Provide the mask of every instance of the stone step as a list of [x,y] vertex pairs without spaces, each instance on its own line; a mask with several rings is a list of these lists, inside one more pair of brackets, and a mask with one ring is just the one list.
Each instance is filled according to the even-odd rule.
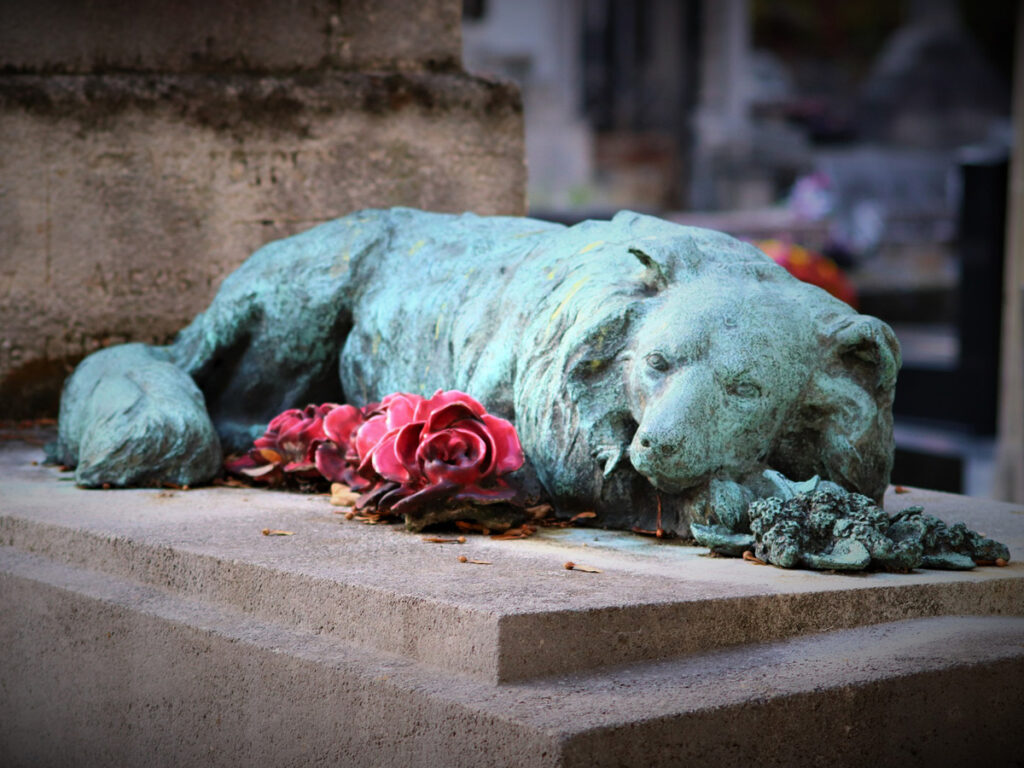
[[[619,532],[590,529],[543,529],[529,540],[501,541],[471,534],[463,545],[430,543],[395,526],[370,526],[343,519],[324,497],[232,488],[84,491],[55,469],[31,464],[39,455],[30,449],[0,450],[0,542],[12,548],[242,611],[254,617],[490,682],[505,682],[674,656],[910,618],[949,615],[1024,615],[1024,564],[962,572],[919,571],[911,574],[838,574],[780,570],[739,560],[708,557],[706,549]],[[1024,552],[1024,515],[1015,506],[917,490],[887,498],[889,511],[918,503],[946,520],[960,519],[1009,545],[1012,553]],[[565,570],[567,560],[598,567],[601,574]],[[293,536],[262,536],[264,528],[291,530]],[[490,562],[486,566],[458,562],[459,555]]]
[[[184,765],[567,766],[737,765],[739,760],[764,765],[1012,765],[1024,752],[1024,618],[971,616],[913,619],[498,685],[391,654],[343,643],[328,634],[267,621],[230,606],[5,547],[0,565],[0,642],[5,651],[0,673],[0,759],[4,765]],[[538,647],[537,657],[558,651]]]
[[[1024,749],[1024,566],[903,574],[839,574],[789,571],[710,556],[702,548],[594,528],[543,529],[530,539],[507,541],[469,534],[465,543],[431,543],[396,526],[367,526],[338,514],[325,498],[249,489],[85,491],[53,467],[40,466],[40,450],[6,441],[0,451],[0,765],[463,765],[568,766],[727,765],[746,760],[762,765],[1013,765]],[[1016,506],[918,490],[895,492],[886,501],[889,511],[917,503],[950,522],[959,519],[1008,545],[1015,557],[1024,551],[1024,511]],[[564,569],[566,561],[597,567],[598,574]],[[292,531],[289,536],[264,536],[264,528]]]

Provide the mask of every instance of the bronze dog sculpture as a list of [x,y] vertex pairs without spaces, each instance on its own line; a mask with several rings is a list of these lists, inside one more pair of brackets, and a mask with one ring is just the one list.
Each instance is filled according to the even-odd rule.
[[686,535],[691,522],[734,521],[751,500],[772,491],[761,475],[768,468],[798,478],[816,474],[878,501],[888,482],[892,459],[891,402],[901,357],[889,326],[792,277],[755,248],[725,235],[627,212],[569,227],[524,218],[460,216],[396,209],[359,212],[263,247],[225,281],[211,306],[166,347],[128,345],[103,350],[84,360],[64,389],[56,459],[74,467],[82,486],[206,482],[221,469],[222,449],[241,451],[276,412],[310,402],[368,402],[394,390],[431,394],[436,388],[462,389],[517,426],[528,464],[511,478],[528,495],[545,495],[561,513],[593,508],[602,526],[652,528],[656,513],[663,529]]

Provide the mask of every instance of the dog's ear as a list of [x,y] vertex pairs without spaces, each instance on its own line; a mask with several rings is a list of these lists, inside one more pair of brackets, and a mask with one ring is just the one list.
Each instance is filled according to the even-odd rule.
[[629,251],[645,268],[641,282],[648,289],[656,292],[665,289],[670,283],[666,267],[645,251],[632,246]]
[[814,373],[793,424],[788,457],[779,462],[789,465],[797,476],[817,474],[879,501],[887,486],[892,466],[892,402],[900,358],[899,344],[890,328],[877,318],[861,315],[849,315],[836,322],[827,323],[822,329],[820,339],[825,351],[822,367]]
[[824,330],[824,336],[829,352],[828,364],[830,368],[860,381],[868,389],[879,393],[892,395],[901,361],[899,343],[890,327],[877,318],[865,315],[854,315],[845,317]]

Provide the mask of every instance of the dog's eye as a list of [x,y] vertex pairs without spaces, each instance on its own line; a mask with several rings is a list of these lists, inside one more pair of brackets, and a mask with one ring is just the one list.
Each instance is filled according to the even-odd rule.
[[755,384],[748,382],[739,382],[731,385],[728,389],[729,393],[741,398],[751,398],[758,397],[761,393],[760,388]]
[[645,359],[648,365],[655,370],[662,372],[668,370],[669,364],[665,357],[659,353],[652,353],[647,355]]

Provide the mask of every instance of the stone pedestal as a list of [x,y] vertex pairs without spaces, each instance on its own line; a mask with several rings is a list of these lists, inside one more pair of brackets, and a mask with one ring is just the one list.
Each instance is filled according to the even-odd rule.
[[[37,465],[40,450],[9,442],[0,452],[0,692],[0,755],[5,765],[286,765],[309,764],[424,766],[729,765],[1007,765],[1024,752],[1024,564],[962,572],[846,575],[783,570],[709,555],[703,548],[596,529],[544,529],[528,540],[500,541],[470,534],[465,543],[433,543],[394,526],[367,526],[338,514],[325,498],[246,489],[84,491],[56,469]],[[918,490],[886,497],[889,512],[916,503],[950,522],[960,519],[1024,553],[1024,514],[1014,506]],[[566,561],[597,567],[599,574],[564,569]],[[264,536],[263,529],[292,531],[292,536]]]
[[303,0],[288,2],[163,3],[114,0],[82,4],[45,0],[38,3],[6,3],[0,12],[0,294],[0,419],[54,414],[61,381],[76,360],[101,346],[126,341],[163,343],[207,306],[221,280],[258,246],[360,208],[406,205],[439,211],[522,214],[526,203],[521,101],[516,87],[467,75],[460,67],[459,2],[432,0],[423,3]]

